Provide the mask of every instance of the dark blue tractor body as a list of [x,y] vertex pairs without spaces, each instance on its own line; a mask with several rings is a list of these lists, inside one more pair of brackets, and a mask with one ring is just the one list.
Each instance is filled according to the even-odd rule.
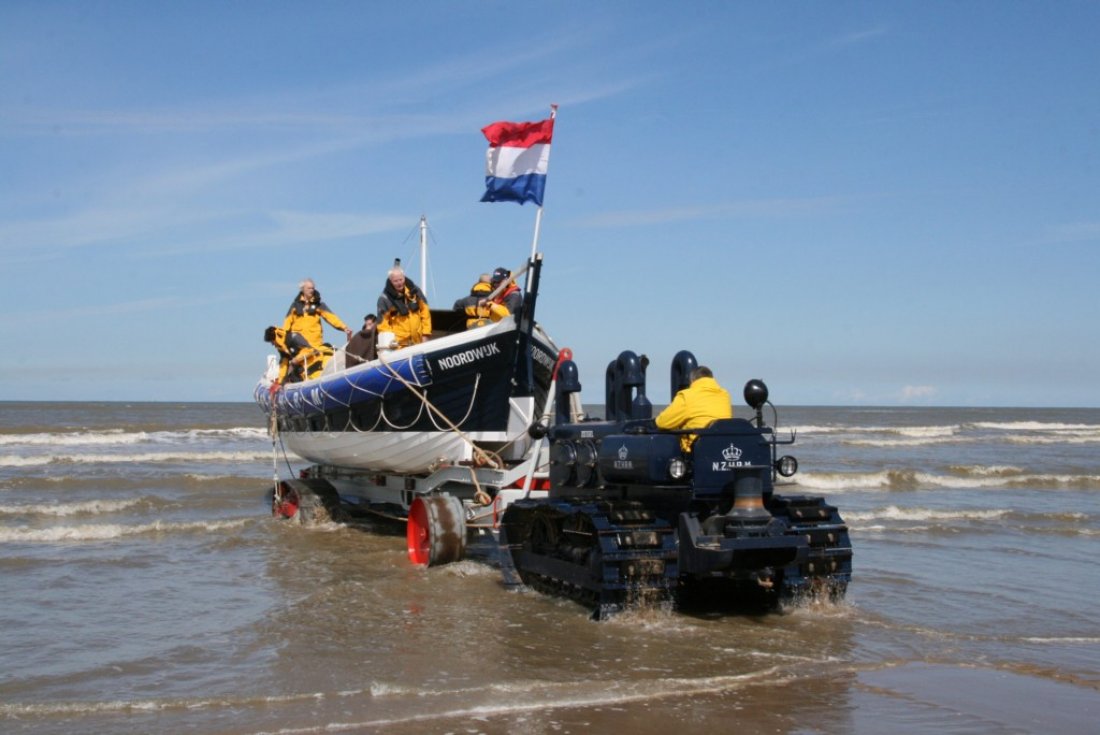
[[[547,429],[550,440],[550,489],[548,501],[521,501],[509,506],[502,523],[502,536],[521,578],[530,585],[588,603],[600,613],[616,610],[643,598],[685,603],[711,599],[773,605],[808,594],[842,598],[851,577],[852,550],[848,530],[836,509],[817,496],[776,494],[776,478],[795,473],[798,464],[791,456],[777,457],[779,445],[794,444],[794,436],[781,440],[762,418],[768,390],[758,379],[747,383],[744,396],[755,414],[753,419],[724,419],[690,432],[695,438],[687,452],[681,447],[681,432],[659,431],[652,420],[652,407],[645,395],[646,359],[626,351],[608,366],[606,385],[606,420],[588,420],[568,411],[580,389],[575,366],[567,360],[558,370],[556,423]],[[675,357],[671,372],[671,394],[688,386],[696,358],[687,351]]]

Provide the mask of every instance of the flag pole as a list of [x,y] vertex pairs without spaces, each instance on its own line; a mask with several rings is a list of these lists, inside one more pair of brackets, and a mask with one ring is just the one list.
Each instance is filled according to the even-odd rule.
[[[536,213],[532,246],[531,257],[532,262],[537,255],[538,245],[540,235],[543,210],[543,206],[539,204]],[[550,120],[556,119],[558,104],[551,104]]]

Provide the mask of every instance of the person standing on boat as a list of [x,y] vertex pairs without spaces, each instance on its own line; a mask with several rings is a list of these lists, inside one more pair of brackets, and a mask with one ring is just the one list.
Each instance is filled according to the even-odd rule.
[[321,296],[312,279],[306,278],[300,284],[300,290],[289,308],[282,329],[299,333],[315,348],[319,348],[324,344],[322,318],[335,328],[343,330],[349,339],[352,334],[351,329],[322,301]]
[[401,347],[417,344],[428,339],[432,330],[430,309],[426,297],[418,286],[408,278],[398,265],[388,272],[387,280],[382,295],[378,298],[377,312],[381,319],[378,328],[378,332],[390,332],[394,334],[397,345]]
[[[716,420],[732,418],[733,414],[730,394],[717,383],[711,370],[704,366],[699,366],[690,373],[691,381],[689,387],[678,391],[671,404],[654,419],[658,429],[668,430],[704,428]],[[689,452],[696,438],[695,434],[683,434],[680,438],[681,447],[684,452]]]
[[377,320],[375,314],[369,314],[364,317],[364,323],[362,328],[352,336],[346,348],[346,366],[349,367],[376,359],[377,355]]
[[453,310],[464,313],[467,317],[466,328],[470,329],[499,321],[509,314],[507,307],[487,299],[493,289],[490,274],[482,274],[479,280],[471,289],[470,295],[456,300]]
[[491,285],[494,290],[507,280],[508,284],[492,301],[507,308],[508,312],[514,314],[518,312],[522,302],[522,292],[515,282],[510,280],[511,276],[511,271],[503,267],[496,268],[491,277]]

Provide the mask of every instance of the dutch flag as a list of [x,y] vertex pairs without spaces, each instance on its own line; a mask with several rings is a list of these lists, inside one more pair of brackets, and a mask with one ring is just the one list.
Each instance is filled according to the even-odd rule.
[[496,122],[481,129],[490,144],[487,155],[486,190],[481,202],[513,201],[522,204],[530,200],[541,207],[544,193],[554,121],[552,117],[539,122]]

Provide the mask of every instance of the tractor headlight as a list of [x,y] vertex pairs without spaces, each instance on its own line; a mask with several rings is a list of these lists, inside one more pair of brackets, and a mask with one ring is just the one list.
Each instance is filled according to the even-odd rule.
[[682,458],[675,458],[669,461],[668,472],[670,477],[675,480],[681,480],[687,475],[687,464]]
[[784,477],[791,477],[798,471],[798,464],[797,459],[790,455],[786,455],[777,459],[775,466],[778,474]]

